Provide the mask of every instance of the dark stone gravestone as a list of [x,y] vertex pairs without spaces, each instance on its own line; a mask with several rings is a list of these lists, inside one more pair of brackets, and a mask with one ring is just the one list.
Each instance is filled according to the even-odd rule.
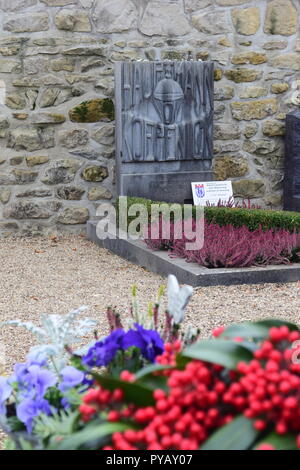
[[300,211],[300,110],[297,110],[286,115],[286,121],[285,150],[285,164],[284,187],[284,210]]
[[213,151],[213,97],[214,71],[212,62],[174,61],[154,62],[121,62],[116,64],[115,74],[117,162],[117,173],[118,195],[136,196],[169,202],[192,202],[191,182],[212,180],[211,170]]

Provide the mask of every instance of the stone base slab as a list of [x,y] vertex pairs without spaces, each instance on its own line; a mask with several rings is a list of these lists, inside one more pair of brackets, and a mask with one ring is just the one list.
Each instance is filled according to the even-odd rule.
[[136,175],[124,174],[120,176],[121,182],[122,194],[129,196],[143,197],[147,199],[152,199],[155,194],[155,200],[170,202],[186,203],[193,200],[191,182],[208,181],[212,179],[212,173],[209,171],[204,171],[202,172],[183,172],[179,173],[151,174],[134,174]]

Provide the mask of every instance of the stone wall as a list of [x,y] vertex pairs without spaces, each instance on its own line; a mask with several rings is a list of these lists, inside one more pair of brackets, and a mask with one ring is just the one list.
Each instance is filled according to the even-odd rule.
[[283,142],[285,114],[300,103],[300,39],[298,35],[300,5],[296,0],[14,0],[0,0],[0,209],[0,230],[2,235],[13,234],[53,233],[56,229],[82,230],[87,219],[94,215],[99,201],[114,199],[114,150],[113,65],[115,61],[146,59],[212,59],[215,63],[215,141],[214,174],[216,179],[233,179],[235,196],[250,198],[265,206],[280,207],[282,195],[283,161]]

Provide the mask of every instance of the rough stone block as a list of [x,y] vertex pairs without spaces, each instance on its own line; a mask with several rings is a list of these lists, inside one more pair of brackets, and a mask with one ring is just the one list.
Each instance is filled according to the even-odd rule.
[[71,208],[66,209],[60,214],[58,218],[58,222],[64,225],[69,225],[82,224],[86,223],[89,218],[89,212],[87,208],[83,207],[75,207]]
[[239,9],[234,9],[232,12],[232,20],[236,30],[239,34],[246,35],[254,35],[258,30],[260,26],[260,12],[259,8],[255,7],[249,7],[251,8]]
[[82,178],[87,181],[92,182],[100,182],[104,180],[104,179],[108,177],[108,171],[107,167],[96,165],[98,166],[91,166],[84,169],[82,173]]
[[234,81],[235,83],[250,82],[254,81],[262,77],[262,73],[261,71],[256,69],[240,68],[235,68],[237,69],[230,69],[225,72],[226,77],[230,80]]
[[279,35],[289,36],[297,32],[298,20],[298,13],[296,8],[292,1],[288,0],[273,0],[267,4],[267,9],[265,22],[264,29],[265,33],[274,35],[278,34]]
[[44,13],[25,13],[19,14],[11,15],[5,18],[3,28],[6,31],[18,33],[28,32],[32,32],[45,31],[49,29],[49,21],[48,14]]
[[276,113],[278,109],[278,104],[276,99],[270,98],[265,99],[243,102],[235,102],[231,103],[231,108],[233,117],[238,120],[242,120],[263,119],[267,117]]

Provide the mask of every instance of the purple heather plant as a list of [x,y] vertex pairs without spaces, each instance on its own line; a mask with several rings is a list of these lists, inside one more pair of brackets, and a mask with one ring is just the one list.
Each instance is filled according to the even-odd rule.
[[[161,219],[159,233],[161,238],[153,240],[151,238],[145,239],[145,243],[153,250],[161,250],[167,247],[172,257],[184,258],[188,262],[193,262],[209,268],[264,266],[271,264],[288,264],[294,260],[298,261],[300,248],[300,234],[295,232],[291,233],[283,229],[272,229],[264,230],[260,226],[257,230],[250,231],[247,226],[237,227],[230,225],[223,226],[205,221],[204,232],[204,244],[202,248],[197,250],[186,250],[186,242],[192,242],[183,235],[181,239],[174,239],[172,236],[176,229],[174,222],[170,230],[171,236],[167,242],[161,235],[164,231],[163,225],[165,222]],[[192,221],[193,225],[193,230],[195,230],[195,221]]]
[[221,207],[235,208],[252,209],[261,209],[261,205],[252,202],[249,198],[247,200],[243,199],[244,200],[235,202],[234,198],[230,197],[227,201],[223,201],[220,199],[216,205],[207,201],[206,206],[209,207],[216,207],[214,206]]

